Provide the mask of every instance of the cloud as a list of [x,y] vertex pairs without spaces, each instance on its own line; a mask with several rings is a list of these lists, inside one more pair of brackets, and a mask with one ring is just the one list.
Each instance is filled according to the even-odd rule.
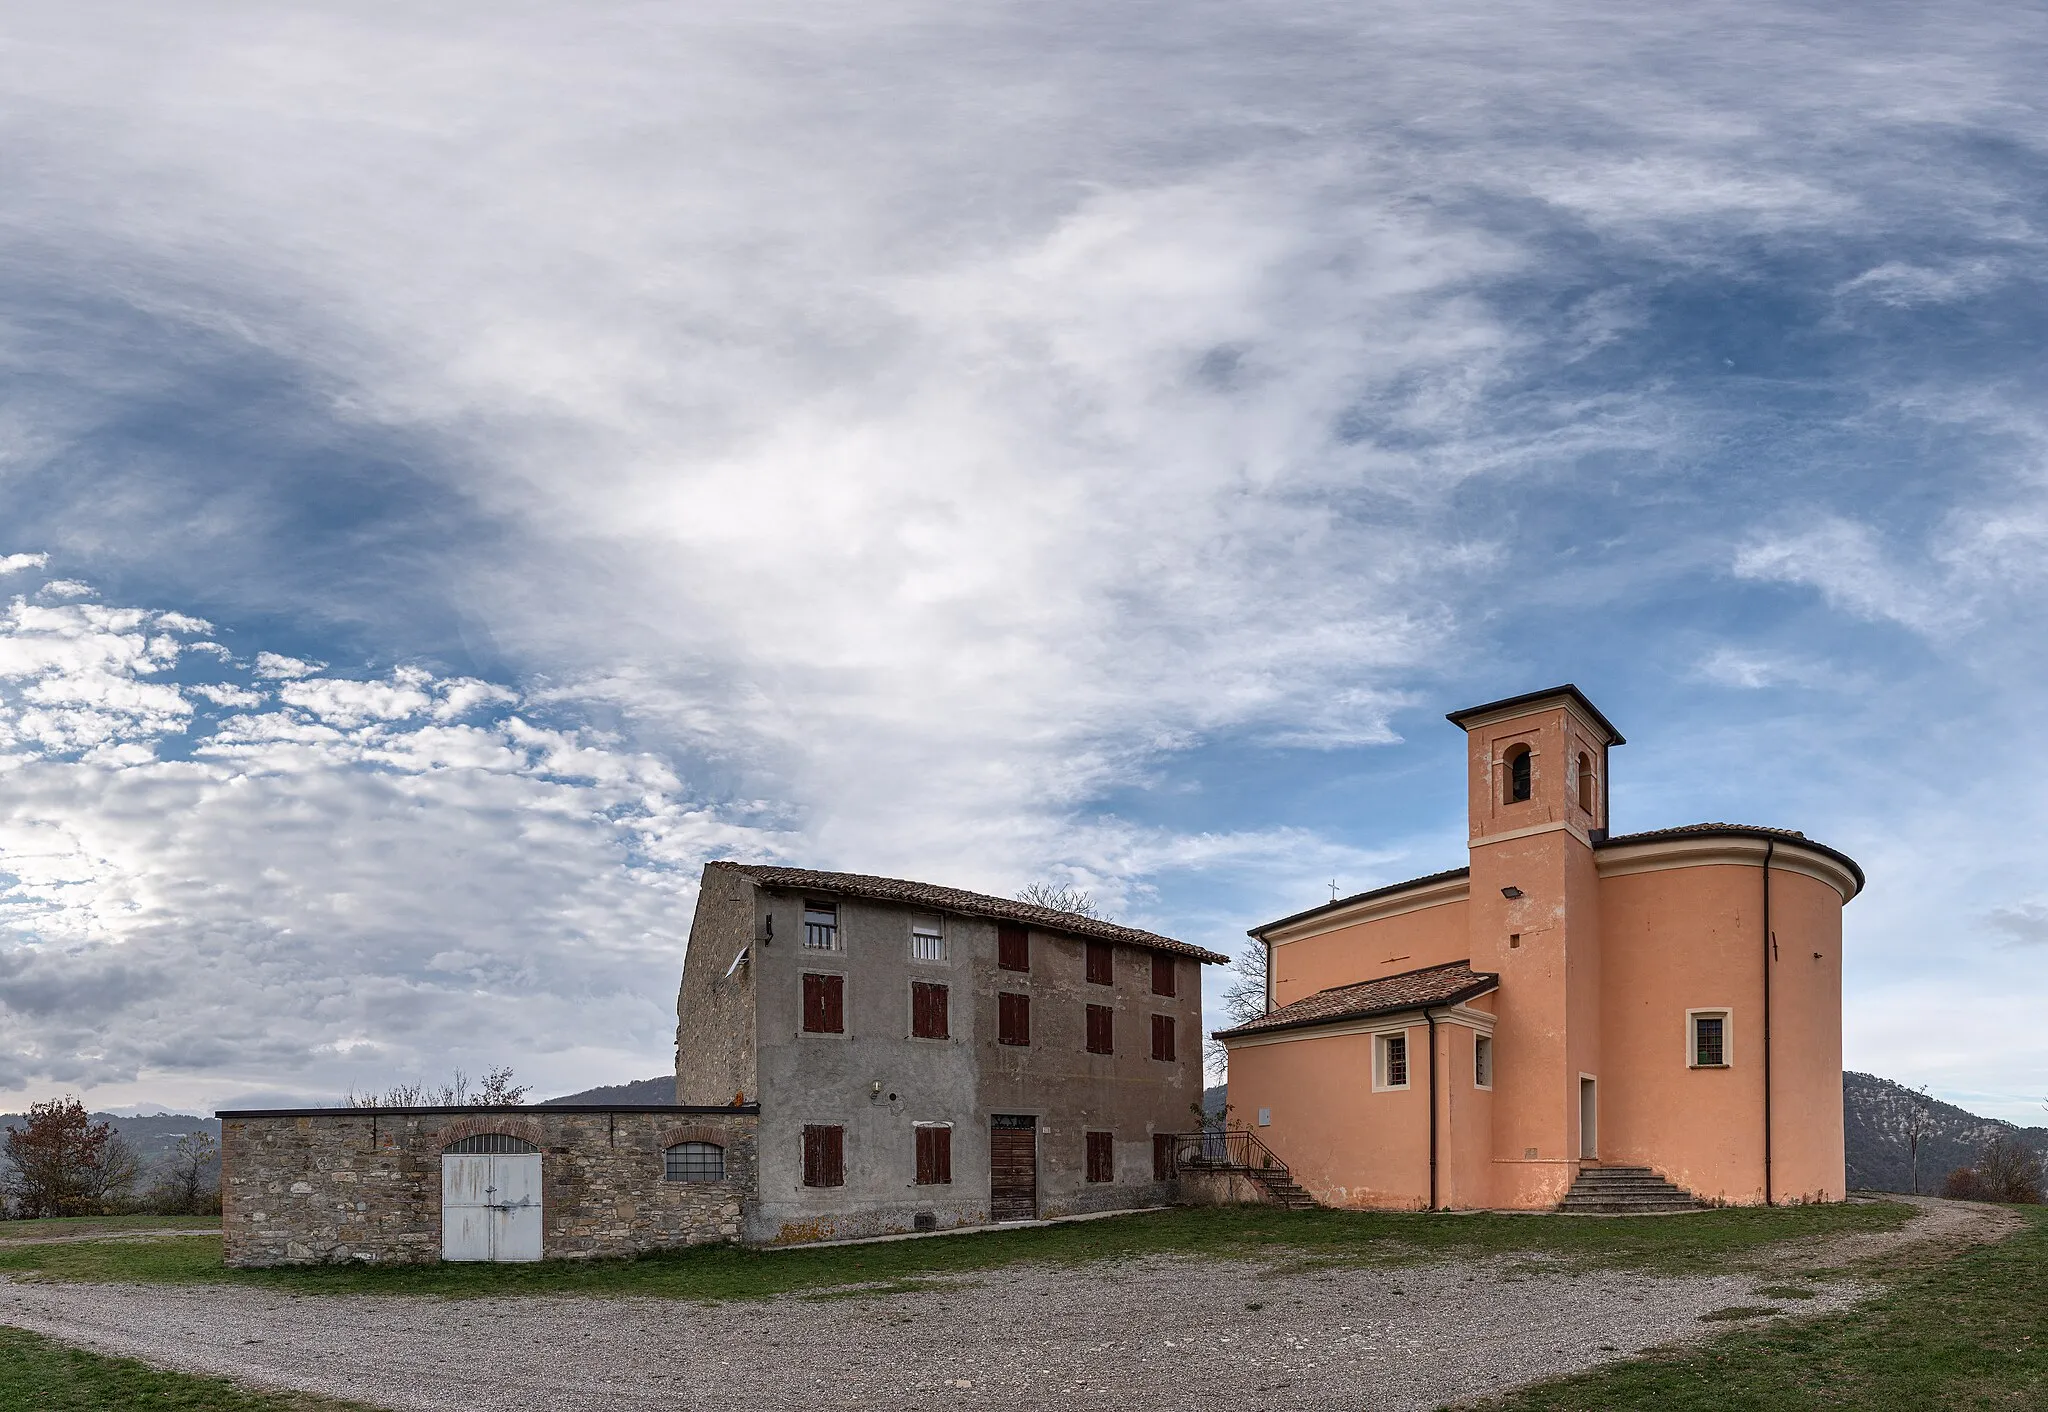
[[2011,907],[1994,909],[1987,916],[1988,924],[2009,938],[2007,944],[2011,946],[2048,946],[2048,904],[2033,902]]
[[0,575],[7,575],[33,568],[41,568],[47,566],[49,555],[41,553],[18,553],[15,554],[0,555]]
[[267,651],[260,651],[257,656],[254,674],[261,678],[290,680],[310,676],[324,669],[326,664],[306,661]]
[[1736,577],[1814,587],[1836,608],[1872,620],[1889,620],[1918,631],[1931,632],[1953,624],[1959,619],[1956,604],[1945,602],[1915,575],[1891,562],[1871,526],[1831,516],[1806,531],[1762,537],[1736,552],[1733,565]]

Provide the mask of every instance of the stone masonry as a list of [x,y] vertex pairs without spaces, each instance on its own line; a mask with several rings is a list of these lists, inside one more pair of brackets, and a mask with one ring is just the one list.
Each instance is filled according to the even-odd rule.
[[[225,1261],[230,1267],[341,1262],[429,1263],[441,1258],[441,1152],[446,1145],[477,1134],[504,1132],[542,1149],[543,1259],[621,1257],[659,1249],[738,1239],[755,1196],[757,1107],[581,1106],[488,1109],[328,1109],[222,1112]],[[725,1148],[725,1182],[665,1181],[663,1152],[674,1143],[711,1142]]]

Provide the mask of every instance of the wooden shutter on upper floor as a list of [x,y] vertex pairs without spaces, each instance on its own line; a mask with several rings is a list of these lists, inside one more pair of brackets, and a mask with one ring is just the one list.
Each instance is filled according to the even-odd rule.
[[1114,1012],[1111,1006],[1091,1004],[1086,1007],[1086,1052],[1097,1054],[1110,1054],[1114,1053],[1113,1034]]
[[1175,1032],[1175,1021],[1173,1016],[1154,1014],[1152,1018],[1152,1059],[1170,1062],[1176,1060]]
[[1113,1134],[1109,1132],[1091,1131],[1086,1133],[1086,1180],[1090,1182],[1110,1182],[1114,1180],[1114,1161]]
[[998,964],[1001,969],[1016,971],[1026,971],[1030,970],[1029,951],[1029,936],[1027,928],[1021,923],[1004,922],[998,924]]
[[951,1143],[952,1129],[946,1126],[920,1125],[914,1129],[915,1135],[916,1182],[921,1185],[932,1184],[951,1184]]
[[999,992],[998,1039],[1000,1044],[1027,1047],[1030,1043],[1030,1020],[1029,997],[1020,993]]
[[831,974],[803,973],[803,1030],[810,1033],[844,1033],[843,1006],[844,976]]
[[912,982],[912,1037],[942,1039],[949,1038],[949,1000],[948,987],[938,983]]
[[1092,984],[1110,985],[1114,984],[1114,947],[1108,942],[1091,941],[1086,944],[1086,980]]
[[844,1185],[844,1128],[834,1125],[806,1125],[803,1131],[804,1153],[804,1184],[808,1187],[836,1187]]
[[1177,995],[1175,958],[1168,954],[1153,952],[1151,959],[1152,980],[1151,985],[1152,993],[1162,996],[1173,996]]

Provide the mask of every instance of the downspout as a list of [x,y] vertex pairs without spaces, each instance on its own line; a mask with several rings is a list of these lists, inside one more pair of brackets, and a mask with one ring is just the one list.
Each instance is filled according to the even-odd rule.
[[1429,1133],[1429,1175],[1430,1181],[1429,1210],[1438,1210],[1438,1077],[1436,1021],[1432,1012],[1425,1008],[1425,1020],[1428,1027],[1429,1059],[1429,1096],[1430,1110]]
[[1772,953],[1774,942],[1771,927],[1771,889],[1770,870],[1775,847],[1775,839],[1767,839],[1763,868],[1762,902],[1763,908],[1763,1122],[1764,1195],[1766,1206],[1773,1205],[1772,1041]]

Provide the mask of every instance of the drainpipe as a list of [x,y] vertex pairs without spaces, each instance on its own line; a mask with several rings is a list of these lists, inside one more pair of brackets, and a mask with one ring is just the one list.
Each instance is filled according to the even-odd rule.
[[1429,1057],[1429,1169],[1430,1179],[1429,1210],[1438,1210],[1438,1077],[1436,1020],[1433,1013],[1425,1008],[1425,1018],[1428,1029]]
[[1765,1205],[1773,1206],[1772,1039],[1772,953],[1774,939],[1771,928],[1771,890],[1770,869],[1776,841],[1767,838],[1762,882],[1763,930],[1763,1113],[1764,1117],[1763,1148]]

